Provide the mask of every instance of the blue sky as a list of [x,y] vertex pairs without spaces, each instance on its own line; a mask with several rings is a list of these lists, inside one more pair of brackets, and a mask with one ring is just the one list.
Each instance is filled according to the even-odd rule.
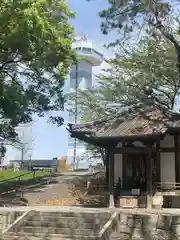
[[[66,129],[66,126],[62,126],[58,128],[54,125],[47,122],[47,118],[43,118],[39,119],[35,119],[35,123],[33,125],[33,138],[34,140],[33,145],[32,158],[41,159],[50,159],[54,157],[59,157],[67,154],[67,143],[68,137]],[[113,35],[105,36],[101,34],[100,27],[100,22],[101,20],[98,15],[98,12],[108,6],[106,0],[93,0],[90,3],[85,0],[67,0],[71,9],[76,12],[76,19],[73,20],[72,23],[76,31],[77,35],[85,34],[92,40],[101,45],[106,44],[113,40]],[[66,122],[68,117],[67,113],[60,113],[65,118]]]

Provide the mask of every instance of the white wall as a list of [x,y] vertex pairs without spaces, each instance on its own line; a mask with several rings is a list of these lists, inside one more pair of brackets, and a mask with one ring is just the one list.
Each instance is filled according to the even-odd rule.
[[[176,179],[175,172],[175,153],[171,153],[163,152],[161,153],[160,154],[160,159],[161,177],[161,182],[165,182],[164,183],[168,182],[175,183]],[[163,140],[160,141],[160,146],[163,147],[174,147],[174,137],[170,135],[166,135]]]
[[175,154],[173,153],[169,153],[163,152],[161,153],[160,154],[160,158],[161,174],[161,182],[167,183],[168,182],[175,183]]
[[120,176],[121,180],[121,184],[122,184],[123,178],[123,165],[122,154],[115,154],[114,159],[114,179],[115,183],[117,183]]

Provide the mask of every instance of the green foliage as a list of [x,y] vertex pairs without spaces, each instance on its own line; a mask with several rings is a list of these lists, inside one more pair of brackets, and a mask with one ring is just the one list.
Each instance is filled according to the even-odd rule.
[[[62,110],[64,102],[62,92],[62,87],[67,74],[70,62],[75,61],[75,54],[71,47],[74,35],[74,31],[72,27],[69,23],[69,18],[74,18],[74,14],[70,10],[66,2],[62,0],[34,0],[12,1],[2,0],[0,6],[0,22],[1,20],[0,30],[1,34],[0,39],[0,108],[1,119],[10,119],[9,125],[13,128],[20,123],[24,123],[32,121],[32,115],[35,113],[41,116],[54,110]],[[0,135],[4,137],[13,137],[15,135],[2,132],[4,125],[1,120],[1,128]],[[63,120],[61,117],[54,118],[50,115],[50,119],[60,125],[62,124]]]
[[[112,69],[108,70],[108,77],[104,76],[100,78],[101,90],[107,92],[107,89],[112,89],[113,101],[117,103],[120,103],[122,107],[124,107],[146,103],[148,99],[148,94],[151,100],[166,106],[167,108],[174,109],[176,99],[179,94],[180,88],[180,80],[178,70],[176,64],[176,57],[174,45],[165,39],[161,39],[161,41],[151,40],[147,39],[139,43],[139,48],[134,53],[130,53],[123,58],[116,58],[111,61],[110,62]],[[147,93],[147,88],[152,90],[151,94]],[[111,79],[110,82],[109,75]]]
[[[177,53],[177,59],[180,59],[180,47],[177,40],[174,36],[174,32],[179,33],[179,15],[178,15],[180,4],[179,0],[175,1],[165,0],[139,0],[135,1],[113,0],[108,0],[109,6],[98,14],[102,20],[101,25],[101,29],[103,34],[108,34],[112,31],[117,33],[117,36],[114,42],[110,43],[108,47],[121,46],[121,50],[126,46],[130,45],[135,44],[141,40],[148,35],[150,37],[156,37],[161,35],[173,43],[176,49]],[[180,72],[180,66],[179,69]]]
[[[89,90],[84,90],[78,89],[77,95],[71,95],[68,100],[68,105],[72,106],[72,110],[71,108],[72,114],[75,114],[73,106],[76,98],[77,96],[78,114],[78,118],[79,118],[80,115],[81,117],[82,118],[77,120],[89,121],[87,120],[91,119],[89,120],[94,120],[104,117],[104,107],[101,106],[101,99],[99,95],[99,91],[96,89],[91,89],[93,90],[87,89]],[[96,109],[96,111],[93,110]]]
[[174,46],[176,54],[176,61],[179,74],[180,72],[180,45],[178,40],[180,31],[179,30],[179,26],[180,20],[178,12],[179,12],[180,3],[179,0],[175,1],[165,0],[139,0],[135,1],[113,0],[108,0],[109,6],[98,14],[101,17],[102,21],[101,27],[102,33],[107,34],[112,31],[114,31],[117,33],[117,37],[115,41],[109,44],[109,47],[120,47],[121,51],[124,50],[126,53],[126,47],[130,45],[135,45],[141,40],[147,37],[147,36],[152,39],[154,38],[160,41],[162,37],[166,39],[171,42]]
[[103,33],[106,34],[113,30],[123,30],[123,32],[132,32],[136,27],[136,29],[143,26],[141,25],[147,22],[152,21],[156,21],[155,17],[159,16],[161,19],[167,16],[170,12],[171,7],[170,2],[171,1],[167,1],[157,0],[158,1],[148,0],[129,1],[121,0],[109,0],[109,7],[106,9],[102,10],[99,14],[100,16],[103,20],[101,27]]

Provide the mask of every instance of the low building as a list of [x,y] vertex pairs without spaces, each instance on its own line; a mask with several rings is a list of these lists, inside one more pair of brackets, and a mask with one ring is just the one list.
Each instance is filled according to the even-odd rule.
[[59,162],[57,158],[53,158],[55,159],[45,160],[47,159],[43,160],[44,159],[40,160],[23,160],[25,161],[18,160],[14,160],[10,161],[10,165],[17,165],[21,168],[20,169],[29,171],[35,169],[54,169],[56,172],[59,167]]
[[175,194],[180,190],[180,114],[169,110],[160,106],[150,106],[145,108],[144,108],[135,113],[130,113],[125,117],[120,114],[119,117],[104,120],[81,124],[69,124],[69,131],[72,137],[75,137],[88,143],[104,148],[106,151],[106,165],[109,188],[110,199],[109,203],[112,208],[114,204],[115,188],[116,184],[120,183],[119,195],[123,196],[134,195],[146,196],[146,206],[150,208],[157,205],[162,205],[166,198],[166,196],[171,196],[171,203],[180,202],[176,197],[179,194]]

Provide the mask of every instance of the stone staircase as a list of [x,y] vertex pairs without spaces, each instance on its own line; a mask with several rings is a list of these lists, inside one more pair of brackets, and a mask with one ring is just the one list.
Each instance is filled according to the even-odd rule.
[[[41,239],[46,240],[67,239],[65,240],[76,239],[78,240],[83,239],[87,239],[91,240],[96,239],[108,239],[106,231],[109,235],[109,227],[112,221],[111,219],[113,214],[101,212],[102,213],[92,212],[45,212],[31,211],[27,214],[25,214],[24,219],[13,224],[3,233],[1,239],[8,240],[18,239],[19,240],[34,240]],[[108,228],[104,228],[105,224],[106,226],[109,221]]]

